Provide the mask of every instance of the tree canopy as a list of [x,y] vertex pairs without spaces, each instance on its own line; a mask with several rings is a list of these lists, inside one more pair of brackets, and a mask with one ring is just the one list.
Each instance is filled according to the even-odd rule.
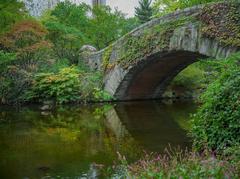
[[16,0],[1,0],[0,7],[0,34],[4,32],[9,29],[10,26],[21,19],[23,19],[26,14],[24,3],[20,2]]
[[204,4],[212,2],[217,2],[222,0],[155,0],[153,4],[154,14],[154,16],[158,17],[172,12],[177,10],[182,9],[189,7],[196,6],[194,5]]
[[138,19],[140,23],[144,23],[150,20],[153,14],[153,7],[152,9],[151,4],[152,0],[140,0],[139,3],[139,7],[136,7],[135,10],[135,15]]

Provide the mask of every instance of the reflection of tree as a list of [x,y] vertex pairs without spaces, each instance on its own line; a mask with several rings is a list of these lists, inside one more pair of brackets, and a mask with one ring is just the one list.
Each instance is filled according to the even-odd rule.
[[[74,170],[74,168],[80,168],[86,172],[89,168],[89,163],[102,163],[109,164],[116,159],[118,152],[130,158],[135,158],[140,152],[140,148],[136,143],[133,138],[128,135],[121,123],[121,121],[110,121],[115,119],[108,119],[104,116],[113,108],[110,106],[94,106],[75,107],[64,107],[55,109],[44,114],[37,107],[23,108],[18,111],[4,111],[0,112],[7,124],[0,124],[3,129],[0,133],[1,142],[0,143],[0,154],[3,153],[6,158],[9,156],[14,156],[18,161],[15,165],[10,162],[9,166],[13,165],[15,169],[19,166],[27,166],[23,164],[25,161],[32,162],[32,167],[40,165],[46,166],[50,168],[60,168],[64,171],[69,170]],[[21,167],[18,169],[24,171],[25,167]],[[116,126],[111,127],[112,123]],[[114,131],[115,128],[120,130]]]
[[[170,114],[172,118],[181,128],[185,130],[189,130],[190,126],[190,121],[189,119],[191,114],[192,114],[196,111],[197,107],[197,103],[196,105],[193,101],[185,101],[184,103],[182,102],[175,102],[174,107],[175,108],[171,107],[174,105],[171,103],[169,105],[169,103],[165,105],[166,107],[165,109],[166,113]],[[172,102],[174,102],[173,100]]]
[[117,152],[118,152],[122,155],[126,156],[129,160],[133,160],[138,158],[142,152],[143,150],[132,137],[128,136],[126,136],[120,140],[116,138],[114,134],[110,133],[108,133],[108,136],[104,138],[105,149],[110,156],[112,156],[109,158],[117,159]]

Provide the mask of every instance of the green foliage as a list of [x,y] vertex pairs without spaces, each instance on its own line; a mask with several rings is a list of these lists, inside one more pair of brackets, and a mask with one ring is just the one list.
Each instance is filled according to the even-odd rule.
[[89,7],[85,4],[80,4],[79,6],[72,4],[68,1],[59,3],[53,11],[48,12],[42,17],[42,21],[45,26],[49,32],[48,36],[47,36],[50,41],[54,44],[53,48],[55,53],[59,59],[68,59],[71,64],[76,64],[79,59],[79,52],[83,44],[88,43],[88,41],[85,34],[89,25],[89,20],[87,14],[89,11]]
[[0,52],[0,65],[1,73],[0,93],[1,103],[20,103],[24,92],[30,88],[33,74],[39,70],[41,64],[49,64],[51,54],[51,50],[49,49],[51,46],[45,39],[47,32],[43,26],[36,21],[32,20],[26,20],[15,23],[10,30],[1,37],[0,41],[1,47],[5,50]]
[[114,98],[112,96],[105,91],[100,89],[101,88],[94,88],[93,93],[93,99],[97,101],[110,101]]
[[1,21],[0,22],[0,34],[7,31],[10,27],[18,21],[22,19],[23,19],[26,14],[25,9],[25,7],[23,3],[16,0],[1,0],[0,5],[0,17]]
[[82,74],[81,81],[81,92],[82,98],[86,101],[108,101],[113,98],[106,92],[102,90],[102,78],[103,78],[101,73],[97,72],[85,72],[83,76]]
[[[67,1],[59,3],[55,9],[51,12],[46,14],[42,19],[49,32],[49,38],[54,44],[57,55],[61,58],[67,58],[72,61],[76,62],[79,55],[79,50],[83,44],[89,44],[101,49],[109,45],[109,44],[117,39],[134,28],[138,25],[135,18],[126,19],[124,15],[118,10],[112,11],[110,7],[106,6],[94,6],[92,8],[82,2],[80,5],[73,4]],[[89,16],[90,13],[92,17]]]
[[0,51],[0,74],[3,73],[3,72],[6,68],[7,66],[13,63],[16,59],[16,54],[14,53],[9,53],[2,51]]
[[110,63],[110,60],[112,52],[112,45],[108,46],[110,47],[107,47],[103,56],[102,68],[104,72],[108,69],[112,68],[111,67],[109,61]]
[[52,12],[51,10],[51,16],[55,17],[60,23],[65,24],[65,25],[70,27],[74,27],[78,29],[82,32],[85,33],[87,30],[89,22],[88,16],[87,16],[90,11],[90,7],[84,3],[82,3],[79,5],[73,4],[69,1],[65,1],[67,2],[62,2],[58,3],[58,4]]
[[175,11],[178,10],[183,9],[197,5],[204,4],[212,2],[216,2],[221,1],[223,0],[155,0],[153,6],[154,12],[154,16],[159,17]]
[[48,58],[50,54],[50,50],[51,44],[47,41],[45,39],[47,32],[45,28],[38,22],[34,20],[26,20],[18,22],[11,27],[10,31],[5,34],[0,39],[0,44],[3,48],[6,51],[16,53],[17,62],[15,63],[25,69],[31,69],[35,68],[38,63],[40,63]]
[[101,49],[107,46],[123,35],[129,30],[129,26],[125,28],[125,23],[126,25],[127,21],[124,16],[121,12],[116,10],[112,12],[110,7],[106,6],[94,6],[92,9],[92,13],[93,17],[90,21],[90,25],[88,28],[88,32],[85,34],[89,37],[91,44],[99,49]]
[[135,10],[135,15],[138,19],[141,22],[139,23],[144,23],[150,21],[153,14],[153,10],[151,6],[151,2],[153,1],[150,0],[140,0],[139,3],[139,7],[136,7]]
[[65,68],[61,69],[57,74],[51,73],[41,73],[36,75],[31,91],[26,94],[26,98],[29,100],[35,99],[46,100],[53,100],[60,104],[62,103],[75,102],[80,100],[80,77],[79,79],[80,74],[76,67],[67,67],[69,68]]
[[62,68],[66,68],[70,66],[69,60],[64,58],[65,59],[60,59],[54,60],[52,63],[48,64],[50,63],[45,63],[41,65],[41,67],[38,71],[38,73],[46,73],[50,72],[51,74],[51,72],[55,73],[59,72]]
[[124,68],[128,68],[129,65],[133,65],[139,62],[137,61],[142,59],[138,57],[148,56],[147,55],[152,53],[154,51],[167,49],[169,45],[170,41],[170,38],[176,28],[182,26],[187,23],[191,22],[192,18],[193,17],[188,17],[184,18],[181,18],[177,20],[174,20],[160,24],[155,25],[155,26],[145,30],[143,33],[138,36],[133,35],[129,34],[125,37],[127,41],[122,48],[124,49],[123,53],[119,56],[117,63],[120,63]]
[[35,100],[36,101],[52,100],[59,104],[66,103],[89,101],[103,101],[110,100],[112,97],[105,92],[101,90],[101,82],[100,84],[102,78],[101,74],[97,73],[91,73],[80,71],[75,65],[70,67],[60,68],[59,72],[46,73],[42,73],[36,74],[32,87],[25,95],[25,99],[29,101]]
[[[33,19],[24,19],[16,23],[5,33],[0,38],[0,46],[3,51],[0,51],[0,56],[1,82],[0,86],[1,90],[1,99],[2,103],[8,103],[24,101],[42,101],[45,99],[52,99],[59,103],[86,101],[99,100],[108,100],[112,97],[102,90],[102,74],[93,72],[81,61],[80,50],[83,44],[88,44],[96,46],[100,49],[106,46],[110,43],[129,31],[137,25],[136,18],[126,19],[122,13],[117,10],[113,11],[108,7],[95,7],[91,8],[85,4],[76,5],[66,1],[58,4],[54,10],[47,12],[41,19],[44,25]],[[13,10],[15,1],[8,2],[4,1],[0,6],[7,11]],[[73,64],[79,67],[68,67]],[[16,8],[20,8],[20,2]],[[70,74],[65,74],[66,70]]]
[[1,103],[5,104],[19,102],[22,95],[25,90],[29,88],[31,81],[31,74],[26,71],[27,70],[22,69],[15,65],[17,60],[16,59],[16,54],[14,53],[10,53],[2,51],[0,51],[0,105]]
[[[57,5],[55,9],[50,12],[48,12],[42,17],[42,21],[49,32],[47,37],[53,44],[53,49],[56,55],[60,59],[68,59],[71,64],[77,64],[77,62],[81,61],[80,48],[85,44],[93,45],[99,49],[101,49],[107,46],[121,36],[134,28],[138,25],[135,18],[126,19],[122,13],[116,10],[114,12],[107,6],[94,6],[93,8],[83,3],[79,5],[73,4],[67,1],[68,2],[62,2]],[[89,16],[90,13],[92,17]]]
[[227,147],[231,147],[240,143],[240,124],[239,120],[240,116],[240,67],[239,69],[240,54],[235,54],[218,64],[221,69],[220,73],[218,75],[216,80],[210,84],[206,91],[201,98],[203,104],[198,111],[193,117],[192,124],[192,134],[196,148],[200,149],[206,146],[214,150],[222,150]]
[[126,34],[139,26],[140,24],[138,20],[138,18],[134,17],[130,17],[132,18],[127,18],[127,19],[123,21],[122,26],[122,35]]
[[0,72],[0,103],[7,104],[20,103],[24,92],[31,86],[32,78],[32,74],[23,69],[22,69],[17,66],[13,66],[9,65],[11,66],[7,66],[1,74]]
[[48,37],[49,40],[54,44],[53,48],[55,53],[59,59],[69,59],[70,63],[73,64],[77,64],[78,61],[80,57],[79,57],[81,46],[83,45],[84,41],[84,37],[82,33],[77,29],[74,27],[70,27],[57,21],[53,19],[50,19],[44,23],[49,32]]
[[205,81],[205,72],[200,66],[200,61],[189,66],[179,73],[174,79],[171,83],[172,86],[181,86],[185,88],[186,89],[192,90],[194,89],[203,87],[203,85]]

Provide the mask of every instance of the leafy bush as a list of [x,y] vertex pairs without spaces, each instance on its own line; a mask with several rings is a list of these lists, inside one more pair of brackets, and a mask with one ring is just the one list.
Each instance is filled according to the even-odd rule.
[[88,73],[86,72],[81,78],[81,92],[83,99],[87,100],[86,101],[90,100],[89,101],[93,100],[94,101],[100,101],[102,100],[107,101],[113,98],[106,92],[102,90],[102,74],[98,72],[94,72]]
[[14,53],[9,53],[2,51],[0,51],[0,104],[3,103],[3,104],[10,103],[18,102],[20,100],[22,93],[23,95],[24,90],[28,89],[31,83],[31,74],[15,65],[14,65],[16,61],[16,54]]
[[58,73],[43,73],[37,74],[33,83],[33,86],[30,92],[27,92],[26,97],[29,100],[35,99],[40,100],[48,100],[46,99],[54,100],[58,103],[60,103],[75,102],[80,100],[80,74],[76,67],[67,67],[69,68],[65,68],[61,69]]
[[65,103],[85,101],[92,101],[90,100],[96,101],[107,100],[111,99],[110,95],[109,95],[101,89],[101,75],[97,73],[89,73],[79,70],[77,67],[74,66],[70,67],[61,68],[59,72],[45,73],[40,73],[36,75],[31,90],[26,93],[25,99],[29,101],[35,100],[39,101],[48,100],[53,100],[60,104]]
[[10,53],[2,51],[0,51],[0,73],[4,73],[3,72],[6,68],[7,66],[13,63],[16,59],[16,54],[14,53]]
[[22,69],[21,69],[17,66],[7,66],[3,73],[1,74],[0,79],[0,103],[5,104],[19,103],[22,101],[23,93],[30,88],[32,80],[32,74]]
[[235,54],[230,57],[226,60],[221,60],[224,62],[216,62],[221,70],[216,80],[210,84],[205,93],[202,95],[201,100],[203,104],[198,111],[193,117],[192,124],[192,135],[194,139],[195,146],[200,150],[204,145],[214,150],[222,150],[227,147],[231,147],[239,144],[240,142],[240,101],[240,69],[239,64],[240,58],[240,54]]

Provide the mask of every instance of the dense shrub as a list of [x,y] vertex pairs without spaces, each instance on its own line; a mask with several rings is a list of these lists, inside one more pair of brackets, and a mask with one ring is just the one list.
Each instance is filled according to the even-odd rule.
[[87,101],[92,101],[90,100],[97,101],[103,101],[101,100],[107,101],[113,98],[106,92],[102,90],[102,78],[103,78],[101,73],[97,72],[85,72],[85,74],[81,76],[81,92],[83,99],[85,99]]
[[23,93],[31,86],[32,78],[32,74],[22,69],[17,66],[7,66],[3,73],[0,73],[0,104],[8,104],[19,103],[22,101]]
[[16,59],[16,54],[14,53],[10,53],[2,51],[0,51],[0,74],[2,74],[8,65],[11,65]]
[[26,90],[28,90],[31,85],[32,78],[33,74],[38,72],[42,64],[46,65],[50,63],[51,51],[49,47],[52,45],[44,39],[47,33],[45,28],[35,20],[25,20],[15,23],[11,28],[11,29],[0,38],[0,45],[3,50],[4,51],[0,51],[0,76],[1,74],[0,83],[0,103],[18,103],[22,101],[22,96]]
[[42,73],[36,74],[35,78],[33,82],[32,87],[25,95],[25,99],[29,101],[35,100],[36,101],[52,100],[60,104],[65,103],[80,102],[94,100],[107,100],[111,99],[110,95],[109,95],[101,89],[101,78],[100,74],[90,73],[85,72],[80,70],[77,67],[74,66],[70,67],[61,68],[58,72],[46,73]]
[[227,147],[231,147],[240,143],[240,90],[240,69],[239,64],[240,58],[240,54],[235,54],[230,57],[226,60],[221,60],[224,62],[216,62],[221,69],[218,75],[217,80],[210,84],[205,93],[202,95],[201,100],[203,104],[199,109],[196,115],[194,115],[192,123],[192,135],[194,139],[196,148],[201,149],[204,145],[214,150],[222,150]]
[[41,73],[36,75],[31,91],[27,92],[26,97],[29,100],[35,99],[40,100],[53,100],[57,102],[58,103],[63,103],[72,102],[80,100],[80,84],[79,71],[74,67],[67,67],[69,68],[65,68],[61,69],[58,73]]
[[16,61],[16,54],[14,53],[9,53],[2,51],[0,51],[0,104],[2,103],[6,104],[7,103],[14,103],[19,101],[22,99],[20,99],[24,91],[24,90],[28,89],[31,83],[31,74],[26,71],[26,70],[19,68],[19,66],[15,65]]

